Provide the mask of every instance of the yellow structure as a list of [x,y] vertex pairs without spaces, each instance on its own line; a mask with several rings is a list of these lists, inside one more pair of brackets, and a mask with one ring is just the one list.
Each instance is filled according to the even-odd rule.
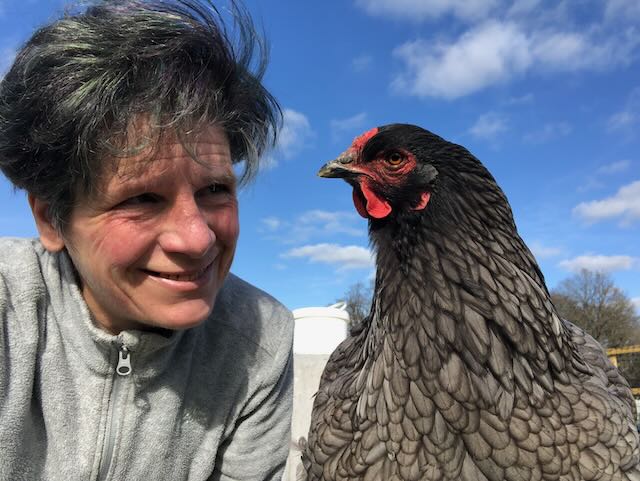
[[[640,345],[631,345],[620,347],[607,349],[607,354],[612,363],[616,366],[618,366],[618,356],[640,353]],[[634,396],[640,396],[640,386],[632,386],[632,391]]]

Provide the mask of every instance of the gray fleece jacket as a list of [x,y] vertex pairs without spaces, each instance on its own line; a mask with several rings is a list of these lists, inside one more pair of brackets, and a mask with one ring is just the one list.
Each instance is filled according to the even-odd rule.
[[0,481],[186,480],[280,480],[288,450],[292,393],[292,320],[290,312],[271,297],[230,274],[219,294],[212,315],[198,327],[165,335],[129,330],[113,336],[95,326],[75,280],[74,269],[66,253],[49,254],[36,239],[0,239]]

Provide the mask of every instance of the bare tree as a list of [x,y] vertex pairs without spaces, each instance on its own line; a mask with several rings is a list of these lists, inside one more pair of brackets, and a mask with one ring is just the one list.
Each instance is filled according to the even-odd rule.
[[372,283],[368,284],[368,285],[363,282],[357,282],[349,287],[343,297],[337,301],[345,301],[347,305],[346,309],[350,317],[350,327],[359,325],[369,313],[371,303],[373,294],[373,288]]
[[[628,297],[618,288],[607,274],[585,270],[561,282],[551,295],[560,316],[573,322],[583,328],[599,341],[605,347],[621,347],[629,345],[640,344],[640,317],[636,314],[634,305]],[[629,382],[632,387],[640,387],[640,356],[636,354],[626,354],[618,357],[618,367],[623,375]]]
[[577,274],[562,281],[556,289],[551,292],[552,298],[560,316],[565,318],[585,329],[605,347],[616,347],[640,343],[640,320],[630,299],[615,285],[610,276],[604,273],[591,271],[583,269]]

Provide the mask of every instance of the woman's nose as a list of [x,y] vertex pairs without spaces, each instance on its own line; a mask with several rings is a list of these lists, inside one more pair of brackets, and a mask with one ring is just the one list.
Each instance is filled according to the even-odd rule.
[[166,216],[160,239],[161,246],[166,252],[181,253],[196,258],[204,256],[214,244],[216,239],[215,234],[209,225],[206,216],[193,196],[179,198],[171,207]]

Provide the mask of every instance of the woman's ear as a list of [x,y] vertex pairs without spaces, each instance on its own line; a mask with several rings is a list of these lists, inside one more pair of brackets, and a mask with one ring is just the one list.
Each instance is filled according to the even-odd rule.
[[40,237],[40,240],[45,249],[51,252],[57,252],[62,250],[65,246],[64,240],[59,232],[55,227],[52,222],[49,215],[49,204],[43,201],[31,194],[28,194],[28,199]]

